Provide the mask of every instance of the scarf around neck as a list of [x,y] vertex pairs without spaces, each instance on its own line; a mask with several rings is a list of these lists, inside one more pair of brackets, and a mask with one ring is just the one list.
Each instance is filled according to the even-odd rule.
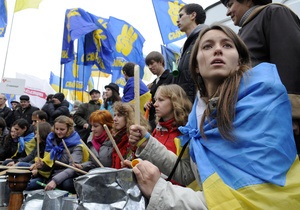
[[108,135],[107,134],[105,131],[103,131],[100,136],[94,136],[92,140],[92,144],[94,148],[95,148],[98,153],[100,149],[100,148],[105,140],[107,140]]
[[[53,160],[55,159],[53,158],[59,159],[61,158],[63,150],[65,149],[63,143],[61,142],[57,145],[56,145],[53,143],[57,140],[59,140],[55,134],[56,133],[52,132],[48,134],[46,141],[46,146],[45,151],[50,153],[50,159]],[[78,133],[74,131],[70,136],[64,138],[65,143],[68,148],[81,144],[80,137]]]

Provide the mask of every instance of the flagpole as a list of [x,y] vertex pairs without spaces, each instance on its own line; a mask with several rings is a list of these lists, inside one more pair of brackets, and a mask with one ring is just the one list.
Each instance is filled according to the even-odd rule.
[[[2,73],[1,82],[4,77],[6,66],[8,52],[9,48],[11,35],[13,26],[14,16],[15,12],[13,11],[12,19],[11,24],[11,25],[9,33],[7,48],[5,56],[4,64]],[[15,1],[15,5],[16,7],[16,3]],[[15,6],[14,9],[15,11]]]
[[[98,91],[99,89],[100,77],[101,73],[99,69],[98,75],[97,88]],[[101,89],[101,91],[102,91],[102,90]],[[103,94],[103,93],[102,92],[102,94]]]
[[64,64],[61,64],[60,71],[59,85],[59,92],[61,92],[62,79],[62,75],[63,67]]

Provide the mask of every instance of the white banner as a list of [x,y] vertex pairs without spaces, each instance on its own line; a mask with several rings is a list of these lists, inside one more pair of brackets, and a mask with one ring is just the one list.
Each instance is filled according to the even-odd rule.
[[7,78],[3,78],[1,83],[0,84],[0,93],[11,94],[23,94],[25,86],[25,79]]
[[[25,87],[23,93],[20,95],[24,94],[28,95],[30,97],[30,101],[32,105],[37,107],[40,108],[45,104],[47,95],[56,93],[52,87],[50,86],[49,81],[41,79],[31,75],[16,73],[16,78],[21,78],[25,80]],[[18,99],[20,98],[18,97],[17,97]]]

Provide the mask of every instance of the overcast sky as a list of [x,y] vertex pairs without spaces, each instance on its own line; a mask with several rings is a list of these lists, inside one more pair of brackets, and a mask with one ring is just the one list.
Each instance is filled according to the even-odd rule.
[[[27,9],[13,14],[15,0],[8,0],[8,25],[4,39],[0,37],[0,72],[2,77],[4,68],[4,77],[10,77],[15,78],[16,72],[29,74],[44,79],[48,79],[51,71],[58,75],[60,71],[60,61],[62,42],[64,19],[66,9],[75,8],[79,7],[97,16],[107,18],[111,16],[124,20],[135,27],[143,35],[146,40],[144,44],[143,53],[146,54],[154,50],[160,51],[160,46],[162,42],[152,4],[152,0],[63,0],[43,0],[40,5],[39,9]],[[184,0],[185,3],[199,3],[205,8],[217,1],[215,0],[198,0],[194,1],[188,0]]]

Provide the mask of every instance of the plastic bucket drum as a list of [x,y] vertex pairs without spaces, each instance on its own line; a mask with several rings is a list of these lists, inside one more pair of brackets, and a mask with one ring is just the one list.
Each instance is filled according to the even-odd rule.
[[10,194],[10,189],[7,182],[7,177],[5,176],[0,176],[0,207],[4,207],[8,206]]

